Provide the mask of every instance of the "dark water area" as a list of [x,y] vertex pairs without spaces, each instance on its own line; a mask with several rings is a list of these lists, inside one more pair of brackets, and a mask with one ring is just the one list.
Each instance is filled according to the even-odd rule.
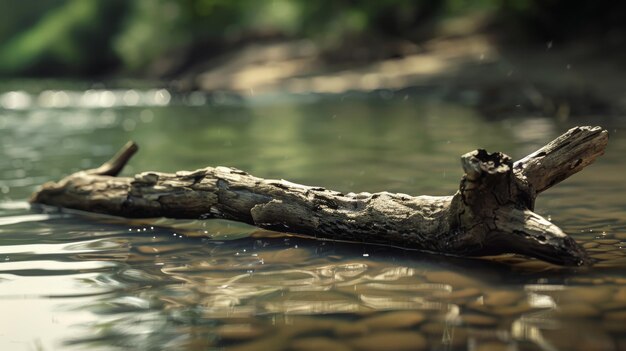
[[[244,350],[626,350],[626,153],[626,117],[582,117],[563,121],[533,116],[488,120],[469,107],[406,95],[278,98],[257,96],[244,100],[196,95],[173,99],[167,91],[51,91],[36,95],[16,91],[0,95],[0,350],[198,350],[215,349]],[[81,169],[96,167],[132,138],[141,148],[124,172],[191,170],[207,166],[233,166],[265,178],[276,178],[343,191],[387,191],[421,195],[450,195],[456,191],[461,176],[460,155],[480,147],[522,158],[574,125],[602,125],[612,135],[606,155],[580,173],[539,196],[536,211],[551,220],[584,245],[597,263],[591,268],[565,269],[517,256],[475,259],[448,257],[357,243],[339,243],[283,235],[228,221],[212,220],[181,221],[164,219],[130,220],[93,216],[51,208],[31,208],[26,200],[38,185]]]

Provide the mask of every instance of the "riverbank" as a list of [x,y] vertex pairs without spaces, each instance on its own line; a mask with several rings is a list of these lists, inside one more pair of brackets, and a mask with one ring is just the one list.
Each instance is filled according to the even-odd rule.
[[279,40],[251,43],[232,50],[211,59],[185,68],[171,79],[174,90],[189,91],[198,90],[210,93],[230,93],[244,96],[281,93],[296,94],[336,94],[379,91],[383,94],[425,94],[474,106],[488,117],[523,113],[553,116],[562,119],[578,115],[620,115],[626,113],[626,82],[620,78],[626,76],[626,68],[619,56],[607,55],[606,49],[598,49],[590,42],[574,45],[563,45],[551,41],[543,43],[505,42],[496,33],[478,28],[474,23],[447,23],[436,37],[419,45],[401,41],[378,43],[372,49],[362,44],[347,45],[342,56],[324,51],[311,41],[303,40],[293,41]]

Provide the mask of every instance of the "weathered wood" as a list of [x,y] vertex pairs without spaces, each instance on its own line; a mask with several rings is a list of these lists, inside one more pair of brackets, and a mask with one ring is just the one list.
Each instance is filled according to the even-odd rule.
[[269,180],[255,177],[235,168],[209,167],[190,172],[182,171],[172,174],[152,172],[139,173],[132,178],[115,176],[138,148],[131,142],[114,158],[97,169],[75,173],[58,182],[45,183],[32,197],[32,202],[127,217],[218,218],[235,220],[274,230],[341,240],[383,244],[447,254],[471,256],[516,253],[563,265],[580,265],[588,262],[585,250],[556,226],[532,211],[537,194],[577,172],[603,154],[608,140],[608,132],[598,127],[575,127],[536,152],[513,164],[509,157],[501,153],[488,153],[484,150],[477,150],[461,156],[465,173],[458,192],[451,196],[435,197],[388,193],[342,193],[323,188],[300,185],[283,180]]
[[518,177],[525,178],[533,186],[534,191],[538,194],[581,170],[603,154],[608,140],[608,132],[598,127],[591,129],[587,127],[577,127],[570,130],[540,149],[518,161],[514,165],[514,171]]

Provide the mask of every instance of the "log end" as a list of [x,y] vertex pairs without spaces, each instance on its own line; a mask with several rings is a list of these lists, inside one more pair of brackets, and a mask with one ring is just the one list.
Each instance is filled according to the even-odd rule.
[[488,174],[492,175],[497,174],[503,174],[509,172],[512,166],[512,162],[509,156],[499,152],[489,153],[483,149],[477,149],[477,150],[464,154],[461,158],[463,168],[468,178],[473,180],[479,178],[481,174]]

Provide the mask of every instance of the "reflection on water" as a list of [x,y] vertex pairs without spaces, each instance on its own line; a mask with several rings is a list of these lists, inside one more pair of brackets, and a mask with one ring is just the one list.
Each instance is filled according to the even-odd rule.
[[[549,119],[535,118],[486,122],[469,109],[397,96],[391,99],[356,97],[305,102],[264,101],[237,105],[197,99],[198,104],[145,104],[157,92],[112,91],[115,103],[102,91],[31,96],[17,91],[1,95],[0,126],[0,323],[0,350],[116,349],[172,349],[201,350],[224,347],[236,350],[378,350],[382,349],[441,350],[617,350],[626,348],[626,223],[623,176],[626,141],[621,120],[581,120],[560,124]],[[209,165],[228,165],[244,169],[258,176],[279,178],[346,191],[394,191],[415,194],[444,195],[454,193],[460,178],[459,155],[478,147],[504,151],[518,158],[540,146],[573,124],[602,124],[613,134],[607,155],[584,172],[540,196],[537,210],[580,240],[599,263],[588,269],[567,270],[514,256],[483,259],[460,259],[370,245],[339,243],[282,235],[227,221],[122,220],[48,208],[29,209],[25,201],[36,185],[81,168],[97,166],[129,138],[137,141],[142,149],[127,171],[193,169]]]

